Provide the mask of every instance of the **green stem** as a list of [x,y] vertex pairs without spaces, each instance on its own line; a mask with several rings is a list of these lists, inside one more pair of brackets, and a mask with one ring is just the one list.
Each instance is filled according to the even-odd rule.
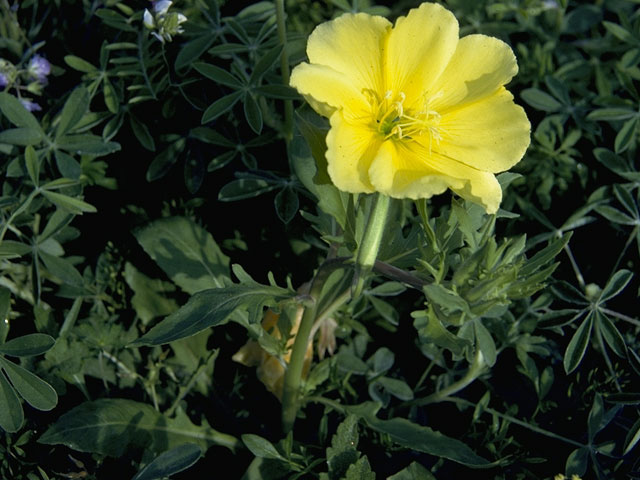
[[[311,304],[305,308],[298,331],[295,338],[289,363],[286,370],[284,380],[282,402],[282,423],[284,434],[289,433],[293,428],[299,406],[299,395],[305,356],[313,327],[318,314],[319,299],[325,282],[332,271],[343,266],[343,262],[330,260],[321,265],[312,282],[309,292]],[[345,302],[349,297],[339,296],[334,303]],[[336,310],[329,306],[323,313]]]
[[457,381],[442,389],[426,397],[408,402],[409,405],[416,406],[422,406],[433,403],[437,403],[445,400],[452,395],[458,392],[466,387],[476,379],[477,379],[484,369],[485,364],[483,356],[480,350],[477,349],[474,360],[466,374]]
[[[284,0],[276,0],[276,7],[277,29],[279,41],[282,46],[281,63],[281,72],[283,85],[288,86],[290,79],[290,75],[288,59],[287,38],[286,30],[285,13]],[[293,104],[291,100],[284,100],[284,122],[283,131],[285,139],[288,145],[293,135]]]
[[391,202],[391,198],[377,192],[365,229],[362,241],[358,248],[356,259],[356,269],[352,297],[356,298],[361,294],[369,272],[371,271],[375,263],[380,246]]
[[[589,446],[547,430],[541,428],[518,419],[510,415],[498,411],[489,407],[485,407],[482,412],[491,414],[534,432],[538,433],[545,436],[559,440],[579,448],[589,448]],[[446,400],[452,402],[475,408],[477,404],[460,398],[451,398]],[[598,452],[604,454],[607,456],[611,456],[610,454],[606,454],[602,452]]]
[[199,378],[204,372],[216,359],[219,353],[219,349],[211,351],[205,362],[202,363],[193,374],[185,386],[180,387],[178,395],[171,406],[166,413],[167,416],[172,416],[174,412],[180,404],[180,402],[194,386]]
[[13,213],[6,222],[2,225],[2,229],[0,231],[0,244],[5,236],[7,230],[12,223],[15,218],[25,210],[29,206],[31,202],[40,191],[40,189],[36,187],[25,200]]

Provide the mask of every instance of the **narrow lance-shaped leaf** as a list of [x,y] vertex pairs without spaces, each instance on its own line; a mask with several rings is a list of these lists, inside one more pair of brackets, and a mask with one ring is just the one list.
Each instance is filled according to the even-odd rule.
[[73,129],[73,127],[77,125],[87,111],[89,106],[89,93],[84,86],[80,86],[73,91],[65,103],[65,104],[60,115],[56,133],[57,138],[62,136]]
[[390,420],[380,420],[375,414],[381,405],[371,402],[367,402],[360,405],[344,407],[347,411],[361,417],[369,427],[378,432],[386,434],[396,443],[413,450],[448,459],[468,466],[479,467],[485,467],[491,465],[488,461],[478,455],[463,442],[446,436],[428,427],[421,426],[402,418],[394,418]]
[[235,311],[241,308],[248,308],[255,309],[264,305],[273,306],[277,299],[284,299],[291,295],[289,291],[276,287],[257,285],[233,285],[228,287],[205,290],[197,293],[190,298],[186,305],[167,317],[143,336],[134,342],[134,345],[158,345],[166,343],[193,335],[207,328],[221,324],[227,321]]
[[598,300],[599,303],[603,303],[612,298],[618,295],[626,286],[629,282],[633,276],[632,272],[623,269],[616,272],[609,280],[603,289]]
[[593,312],[590,313],[577,330],[570,341],[564,356],[564,367],[566,373],[570,373],[577,368],[585,353],[589,342],[594,320]]

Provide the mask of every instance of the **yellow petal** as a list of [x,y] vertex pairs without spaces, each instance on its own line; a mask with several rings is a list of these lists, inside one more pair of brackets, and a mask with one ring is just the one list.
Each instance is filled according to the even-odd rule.
[[328,164],[328,173],[336,187],[343,191],[354,193],[373,193],[373,188],[369,180],[368,173],[369,168],[383,141],[382,137],[368,125],[361,122],[348,122],[339,111],[331,116],[330,120],[331,128],[326,137],[327,149],[326,156]]
[[433,149],[443,155],[454,159],[476,169],[494,173],[505,171],[514,165],[521,159],[530,143],[530,124],[523,109],[513,102],[513,96],[501,86],[498,91],[490,97],[468,104],[461,108],[452,110],[441,117],[438,129],[441,139],[437,145],[433,144]]
[[368,113],[369,106],[366,98],[350,79],[344,74],[324,65],[302,63],[294,68],[291,75],[290,85],[299,91],[319,114],[328,117],[337,109],[344,109],[346,115],[353,117],[362,117]]
[[457,47],[459,31],[458,22],[453,14],[440,5],[432,3],[423,3],[419,8],[410,10],[408,15],[398,19],[389,38],[386,55],[387,69],[386,67],[387,83],[386,90],[390,90],[395,93],[402,92],[406,95],[407,101],[406,106],[411,106],[418,102],[423,102],[423,93],[432,91],[432,86],[446,67]]
[[383,17],[360,14],[345,14],[329,22],[318,25],[308,39],[307,52],[310,63],[328,66],[336,71],[344,74],[353,84],[354,88],[361,92],[365,89],[380,92],[383,86],[383,78],[382,69],[384,46],[392,24]]
[[454,54],[445,70],[432,88],[434,95],[429,105],[440,114],[446,113],[451,107],[459,107],[463,105],[494,94],[500,87],[508,83],[518,70],[516,59],[511,49],[507,44],[496,38],[483,35],[470,35],[460,39]]
[[500,185],[493,174],[474,169],[454,160],[441,155],[416,142],[391,140],[384,143],[371,165],[369,172],[371,182],[376,190],[392,197],[417,199],[426,198],[442,193],[449,187],[461,196],[484,206],[488,213],[496,213],[502,198]]

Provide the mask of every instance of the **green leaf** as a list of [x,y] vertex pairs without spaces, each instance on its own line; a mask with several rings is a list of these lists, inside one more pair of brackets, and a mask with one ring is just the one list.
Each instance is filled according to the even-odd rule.
[[251,94],[246,94],[243,101],[245,118],[250,127],[258,136],[261,132],[263,127],[263,120],[262,113],[258,104]]
[[120,106],[120,101],[117,94],[115,89],[107,77],[102,80],[102,94],[104,97],[104,103],[109,111],[114,114],[117,114]]
[[37,187],[39,183],[39,171],[40,167],[39,163],[39,159],[35,151],[32,146],[27,146],[25,150],[25,161],[26,167],[33,184]]
[[78,86],[71,94],[65,103],[61,112],[55,136],[60,137],[73,130],[73,129],[81,120],[89,108],[90,98],[88,90],[83,86]]
[[270,98],[280,99],[287,100],[296,100],[300,99],[300,95],[296,90],[291,87],[285,85],[273,84],[268,85],[264,85],[260,86],[254,88],[253,91],[258,94]]
[[572,231],[564,234],[561,238],[556,238],[543,249],[527,260],[525,264],[520,271],[520,276],[525,277],[529,276],[536,272],[537,270],[551,262],[556,256],[567,244],[572,236]]
[[602,423],[604,415],[604,403],[601,394],[596,393],[592,406],[588,416],[588,438],[589,444],[592,444],[595,436],[601,428]]
[[185,138],[181,138],[172,143],[158,155],[154,159],[147,169],[146,176],[147,181],[151,182],[163,177],[169,172],[171,168],[178,160],[186,145]]
[[608,108],[603,108],[597,109],[588,114],[586,118],[589,120],[598,121],[612,121],[625,120],[630,118],[638,114],[633,110],[629,108],[617,107],[610,107]]
[[282,222],[286,224],[290,222],[295,216],[299,209],[299,201],[298,196],[293,188],[287,186],[278,192],[275,197],[274,202],[277,215]]
[[[3,286],[0,286],[0,349],[4,343],[9,332],[9,324],[8,319],[9,313],[11,309],[11,291],[7,288]],[[0,244],[1,247],[4,244]]]
[[496,347],[495,343],[491,334],[483,324],[480,319],[473,322],[476,340],[476,346],[481,352],[485,362],[490,368],[495,364],[497,356]]
[[236,201],[255,197],[271,191],[277,188],[278,184],[267,182],[266,180],[249,178],[250,179],[240,179],[234,180],[228,183],[221,188],[218,195],[218,200],[223,201]]
[[576,331],[568,345],[564,357],[564,367],[566,374],[570,373],[577,368],[585,353],[588,345],[592,329],[594,318],[593,313],[591,312]]
[[0,258],[12,258],[19,257],[28,253],[32,252],[32,246],[19,242],[11,240],[3,240],[0,244]]
[[414,326],[418,332],[420,337],[420,341],[424,343],[432,343],[446,349],[450,350],[453,354],[458,356],[463,354],[466,347],[471,345],[469,341],[459,337],[448,331],[437,317],[431,306],[426,312],[422,311],[416,311],[411,314],[414,319]]
[[286,290],[277,287],[258,285],[244,285],[240,284],[226,287],[206,290],[194,294],[184,306],[174,313],[167,317],[139,339],[135,341],[133,345],[160,345],[193,335],[207,328],[219,325],[227,321],[234,312],[242,308],[261,309],[264,305],[273,306],[277,299],[289,298],[291,294]]
[[89,134],[78,134],[76,135],[66,135],[56,140],[57,147],[72,153],[80,154],[84,154],[96,156],[103,156],[120,150],[120,144],[113,142],[105,142],[100,136]]
[[425,294],[430,301],[436,304],[444,311],[448,313],[457,312],[462,312],[471,315],[469,306],[463,298],[439,284],[430,284],[423,287]]
[[242,434],[241,438],[246,447],[257,457],[271,459],[278,459],[285,460],[272,443],[266,439],[257,435],[251,434]]
[[402,418],[394,418],[390,420],[382,420],[376,417],[376,413],[380,405],[370,402],[354,406],[344,406],[345,410],[358,416],[372,429],[378,432],[389,435],[390,439],[400,445],[415,451],[426,453],[433,456],[445,458],[470,467],[486,467],[491,465],[486,459],[479,456],[464,443],[444,435],[428,427],[421,426]]
[[24,420],[24,415],[20,400],[0,369],[0,427],[10,433],[15,433],[20,429]]
[[412,400],[414,397],[413,391],[411,389],[405,381],[393,378],[382,376],[375,381],[384,388],[388,393],[401,400],[406,401]]
[[148,464],[134,476],[132,480],[157,480],[185,470],[195,464],[203,453],[201,448],[196,444],[188,443],[177,446],[161,454]]
[[562,104],[550,95],[536,88],[529,88],[521,91],[521,97],[526,103],[535,108],[547,112],[557,112],[562,108]]
[[616,153],[621,153],[634,146],[636,142],[637,131],[640,124],[640,116],[636,116],[626,121],[616,136],[614,144],[614,149]]
[[599,303],[604,303],[619,294],[627,285],[633,277],[633,272],[624,269],[616,272],[608,281],[602,291],[598,300]]
[[44,264],[49,273],[65,283],[76,286],[82,286],[84,282],[82,275],[77,270],[69,261],[61,257],[57,257],[49,254],[41,250],[38,250],[38,255]]
[[625,445],[623,453],[623,456],[627,455],[640,441],[640,417],[629,430],[626,437],[624,445]]
[[624,42],[637,44],[638,41],[631,32],[619,25],[615,23],[608,21],[603,21],[602,23],[604,27],[618,39]]
[[155,142],[146,125],[138,120],[134,115],[130,114],[129,117],[130,125],[134,134],[142,146],[146,149],[150,151],[155,151]]
[[216,38],[216,35],[211,34],[210,32],[206,32],[205,34],[190,41],[184,44],[177,56],[175,62],[175,69],[180,70],[193,64],[193,62],[199,58],[206,51]]
[[573,451],[568,457],[566,463],[565,471],[567,476],[577,475],[580,477],[584,475],[587,470],[588,464],[589,454],[590,452],[588,447],[582,447]]
[[55,341],[51,336],[40,333],[34,333],[21,336],[10,340],[5,343],[0,345],[0,354],[19,357],[25,357],[43,354],[54,346]]
[[331,440],[331,447],[326,448],[326,456],[330,479],[339,479],[344,475],[350,466],[357,461],[360,456],[360,452],[358,452],[357,447],[359,439],[358,428],[358,417],[355,415],[348,415],[340,424],[337,429]]
[[24,107],[16,97],[5,92],[0,92],[0,112],[12,123],[18,127],[23,127],[28,129],[37,131],[41,137],[45,134],[44,133],[36,117]]
[[67,211],[72,214],[94,213],[98,210],[93,206],[79,199],[47,190],[42,190],[41,193],[50,201],[57,206]]
[[197,71],[209,79],[219,84],[231,87],[236,89],[242,87],[243,83],[237,78],[226,70],[204,62],[198,62],[193,65]]
[[269,69],[273,67],[280,57],[282,52],[282,45],[279,44],[274,47],[268,51],[265,55],[260,58],[256,64],[250,76],[249,84],[256,85],[262,77]]
[[201,123],[204,124],[214,120],[232,108],[243,95],[243,91],[236,91],[217,100],[206,109],[201,119]]
[[174,299],[167,296],[176,289],[172,283],[164,282],[158,279],[151,279],[137,270],[130,262],[125,263],[125,280],[134,293],[131,299],[131,305],[144,325],[146,325],[154,318],[169,315],[178,309],[178,306]]
[[603,216],[608,220],[614,223],[625,225],[634,225],[636,221],[631,217],[617,209],[606,205],[599,205],[595,207],[596,211]]
[[56,163],[58,169],[63,176],[70,179],[77,180],[79,179],[82,173],[82,168],[78,161],[71,156],[65,153],[60,150],[55,150],[54,155],[55,155]]
[[18,128],[7,129],[1,132],[0,133],[0,143],[5,143],[22,146],[35,145],[40,143],[44,137],[41,131],[42,130],[25,127]]
[[157,220],[146,226],[134,232],[135,237],[145,251],[176,284],[186,292],[192,294],[202,290],[224,286],[229,278],[229,259],[222,252],[211,235],[205,230],[190,219],[183,217],[171,217]]
[[598,309],[595,312],[596,321],[601,332],[606,342],[616,355],[622,358],[626,358],[627,354],[627,349],[626,344],[622,335],[608,316],[604,314]]
[[0,366],[4,371],[8,377],[16,391],[23,397],[25,401],[38,410],[47,411],[53,409],[56,405],[58,401],[58,397],[56,391],[47,383],[29,371],[7,360],[0,356]]
[[79,57],[71,55],[66,55],[64,58],[65,63],[75,70],[80,71],[85,73],[96,72],[98,71],[97,67]]
[[230,140],[226,137],[214,130],[206,127],[195,127],[190,131],[190,135],[195,138],[203,142],[215,145],[222,146],[230,148],[236,148],[236,143]]
[[348,467],[345,477],[345,480],[376,480],[376,475],[371,470],[370,465],[366,456],[362,456],[364,457],[359,458],[356,462]]
[[203,419],[203,426],[195,426],[183,412],[175,418],[168,418],[155,410],[152,406],[126,399],[101,399],[95,401],[85,402],[63,415],[39,438],[38,442],[49,445],[62,444],[77,451],[97,453],[114,457],[120,457],[134,448],[143,448],[153,452],[161,452],[186,443],[195,443],[205,452],[212,445],[224,446],[232,450],[237,447],[238,441],[232,436],[218,432],[210,427]]
[[437,480],[428,470],[414,460],[409,466],[397,473],[387,478],[387,480]]

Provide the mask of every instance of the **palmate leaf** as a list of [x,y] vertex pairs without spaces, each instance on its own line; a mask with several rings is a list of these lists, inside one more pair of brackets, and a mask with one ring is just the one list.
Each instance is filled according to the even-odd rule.
[[233,450],[239,445],[237,439],[229,435],[214,430],[204,421],[202,426],[195,426],[183,412],[173,419],[164,416],[149,405],[125,399],[102,399],[83,403],[60,417],[37,441],[49,445],[62,444],[78,451],[96,453],[115,457],[119,457],[132,448],[140,448],[159,453],[186,443],[194,443],[204,451],[214,445],[223,446]]

